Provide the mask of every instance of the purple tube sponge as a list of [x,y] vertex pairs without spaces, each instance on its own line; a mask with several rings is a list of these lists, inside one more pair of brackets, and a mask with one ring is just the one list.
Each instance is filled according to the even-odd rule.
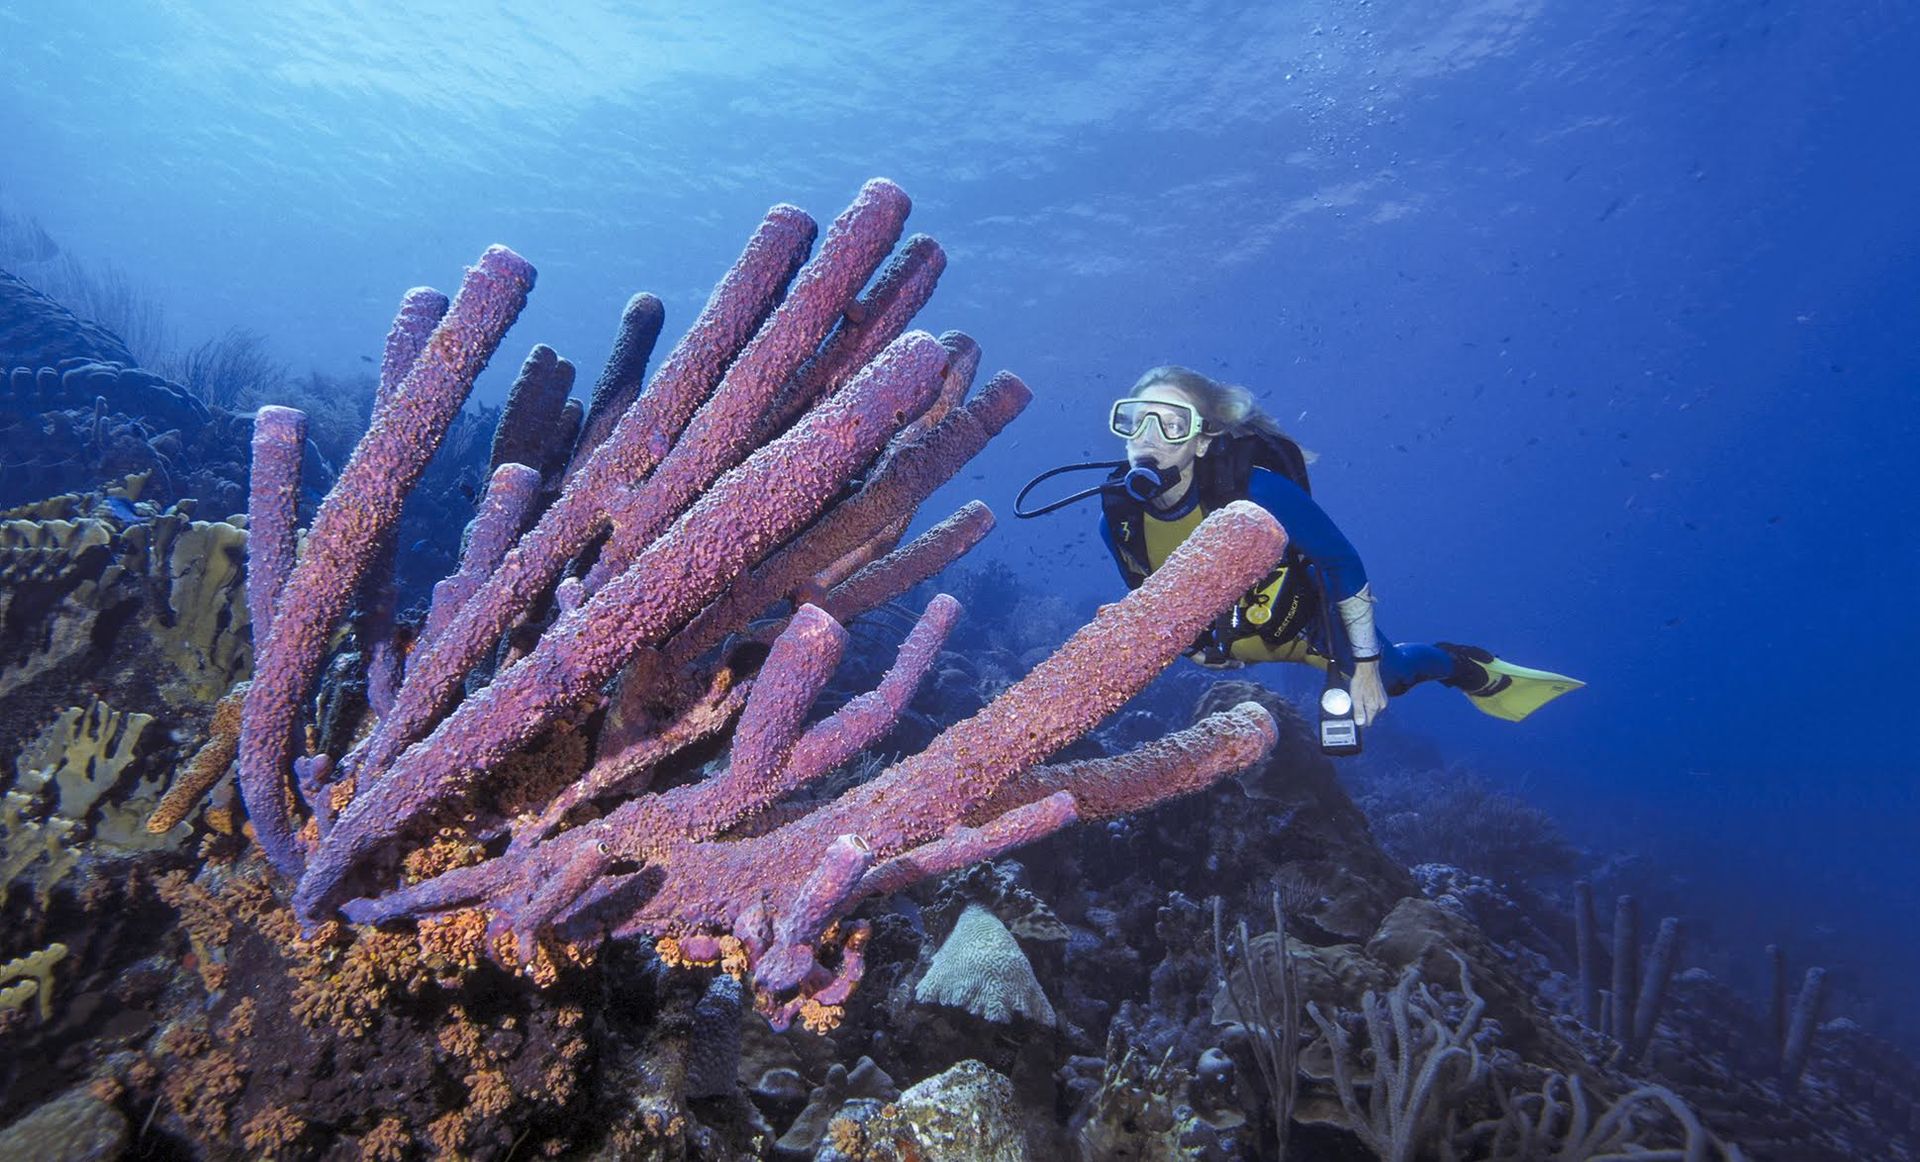
[[904,547],[860,569],[826,595],[823,606],[839,620],[849,620],[903,594],[914,585],[937,574],[977,545],[994,527],[994,516],[984,504],[975,500]]
[[438,326],[450,306],[450,300],[442,293],[429,287],[417,287],[406,293],[385,342],[375,402],[376,410],[385,405],[411,372],[434,329]]
[[646,367],[664,323],[664,307],[659,297],[643,292],[631,297],[623,310],[613,349],[594,390],[571,462],[565,473],[569,476],[604,441],[637,397],[642,387]]
[[526,465],[508,462],[494,470],[477,514],[468,527],[458,571],[434,585],[427,618],[417,641],[416,648],[433,640],[458,613],[464,603],[492,574],[520,534],[538,496],[542,481],[539,471]]
[[433,332],[404,382],[382,407],[317,514],[302,555],[276,601],[271,633],[256,649],[255,674],[244,704],[237,779],[259,842],[273,864],[285,874],[297,874],[303,861],[294,839],[288,777],[299,710],[324,655],[327,641],[387,534],[398,520],[403,499],[416,483],[477,376],[524,305],[535,278],[532,266],[508,249],[495,246],[468,271],[458,298]]
[[[395,576],[396,541],[390,529],[366,571],[360,590],[361,615],[356,630],[365,648],[368,703],[376,714],[383,714],[390,708],[401,677],[402,652],[395,638],[397,587]],[[376,420],[386,411],[418,361],[430,335],[446,313],[450,301],[438,291],[423,287],[407,291],[386,340],[373,411]]]
[[559,468],[558,460],[571,449],[561,443],[573,436],[564,415],[576,374],[574,365],[545,344],[536,344],[522,364],[502,412],[491,450],[489,471],[511,462],[531,467],[543,475]]
[[264,642],[273,626],[275,603],[293,569],[297,545],[297,508],[308,418],[296,409],[270,406],[259,409],[255,419],[250,478],[247,595],[250,622],[255,642]]
[[[606,498],[612,521],[612,533],[586,583],[591,591],[612,577],[697,495],[756,446],[753,426],[784,384],[815,351],[898,238],[911,204],[904,193],[889,181],[869,181],[851,206],[832,223],[817,253],[800,272],[778,308],[732,365],[667,457],[642,487]],[[933,401],[931,396],[912,415]]]
[[359,746],[343,760],[343,777],[354,777],[359,770],[382,773],[406,747],[424,736],[453,700],[466,674],[490,652],[503,633],[555,583],[564,567],[607,526],[606,495],[640,479],[653,469],[733,358],[775,306],[814,238],[814,221],[790,205],[771,210],[688,333],[683,337],[640,399],[621,416],[614,429],[568,477],[561,495],[462,607],[458,616],[409,661],[408,679],[394,707]]
[[896,447],[854,495],[735,585],[664,650],[664,662],[672,670],[687,664],[729,632],[774,602],[793,594],[835,560],[870,540],[888,525],[913,512],[918,505],[949,479],[1024,409],[1033,397],[1024,383],[1010,373],[1000,373],[972,400],[911,442]]
[[933,337],[917,332],[904,337],[876,359],[848,389],[809,414],[804,422],[716,483],[671,531],[638,557],[633,566],[549,629],[534,652],[511,667],[397,760],[389,774],[355,798],[309,866],[296,895],[296,906],[310,920],[336,900],[341,879],[375,846],[425,811],[467,791],[476,775],[525,744],[553,713],[598,689],[638,648],[655,643],[722,592],[729,580],[817,516],[892,431],[894,417],[916,414],[935,396],[946,353]]

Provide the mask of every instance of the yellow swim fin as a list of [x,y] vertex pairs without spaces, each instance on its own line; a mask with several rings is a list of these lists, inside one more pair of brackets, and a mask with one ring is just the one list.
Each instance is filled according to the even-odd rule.
[[1494,679],[1484,693],[1467,692],[1469,699],[1476,708],[1488,715],[1517,723],[1553,699],[1584,686],[1585,682],[1563,675],[1517,665],[1495,657],[1479,663]]

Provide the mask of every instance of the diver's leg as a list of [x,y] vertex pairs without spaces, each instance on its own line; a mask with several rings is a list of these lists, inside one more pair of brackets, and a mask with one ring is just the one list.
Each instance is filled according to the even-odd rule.
[[1484,681],[1484,670],[1478,680],[1463,672],[1452,654],[1432,644],[1408,642],[1387,644],[1382,647],[1381,666],[1382,682],[1389,696],[1398,696],[1421,682],[1439,681],[1452,686],[1462,678],[1478,682]]
[[[1381,681],[1389,696],[1397,696],[1421,682],[1435,680],[1446,682],[1460,676],[1455,658],[1445,650],[1423,643],[1383,644],[1381,656]],[[1305,663],[1323,671],[1336,663],[1343,675],[1352,676],[1353,664],[1343,636],[1339,640],[1335,658],[1330,658],[1324,633],[1314,634],[1304,632],[1276,648],[1258,639],[1245,639],[1236,646],[1235,655],[1247,661],[1283,661]],[[1475,681],[1485,680],[1482,673]]]

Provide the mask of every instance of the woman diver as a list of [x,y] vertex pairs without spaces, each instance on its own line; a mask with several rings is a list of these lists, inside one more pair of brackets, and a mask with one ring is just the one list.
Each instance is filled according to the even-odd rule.
[[1187,656],[1203,665],[1228,669],[1250,662],[1302,662],[1346,676],[1353,723],[1364,727],[1384,710],[1388,700],[1429,679],[1459,689],[1484,713],[1515,722],[1583,682],[1561,675],[1517,666],[1478,648],[1444,643],[1389,643],[1376,630],[1372,592],[1358,553],[1309,493],[1303,453],[1242,387],[1223,384],[1182,366],[1163,366],[1148,370],[1110,412],[1110,430],[1126,442],[1126,458],[1098,490],[1103,502],[1103,537],[1129,588],[1138,587],[1210,512],[1234,500],[1249,499],[1269,511],[1288,532],[1289,547],[1276,569],[1201,635]]

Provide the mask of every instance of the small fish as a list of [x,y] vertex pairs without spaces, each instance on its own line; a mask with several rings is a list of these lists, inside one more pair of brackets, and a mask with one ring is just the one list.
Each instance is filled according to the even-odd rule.
[[102,501],[102,506],[110,512],[113,517],[123,522],[131,524],[140,523],[143,519],[135,506],[125,498],[109,496]]
[[374,362],[373,357],[364,354],[359,357],[362,362],[370,364]]

